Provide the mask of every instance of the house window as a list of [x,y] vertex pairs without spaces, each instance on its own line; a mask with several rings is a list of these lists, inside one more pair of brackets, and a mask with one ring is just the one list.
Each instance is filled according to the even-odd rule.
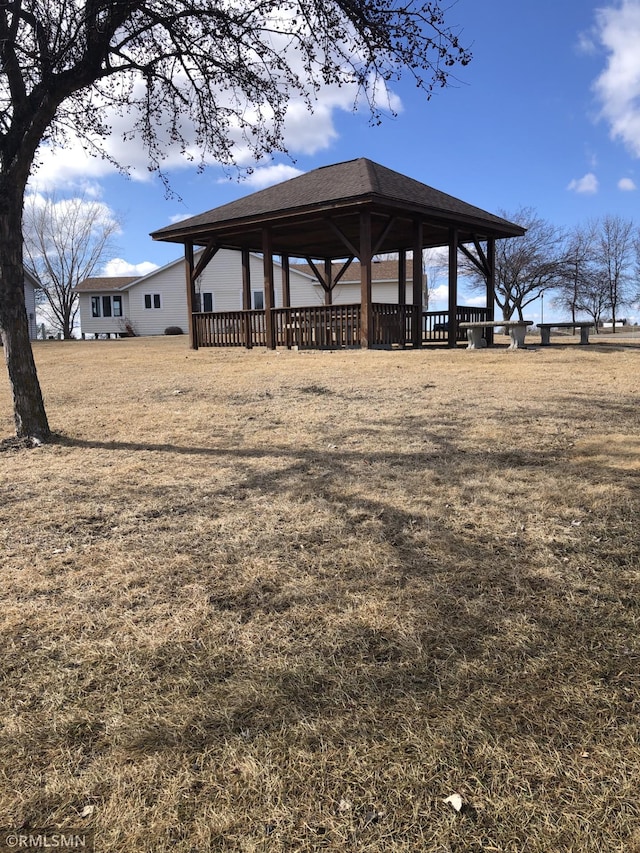
[[264,290],[256,290],[252,292],[253,310],[264,310]]
[[93,318],[107,317],[122,317],[122,298],[119,294],[112,296],[91,296],[91,314]]
[[214,296],[212,292],[204,292],[201,294],[202,300],[202,312],[214,312]]
[[161,295],[156,293],[157,294],[144,294],[144,303],[145,309],[161,309]]

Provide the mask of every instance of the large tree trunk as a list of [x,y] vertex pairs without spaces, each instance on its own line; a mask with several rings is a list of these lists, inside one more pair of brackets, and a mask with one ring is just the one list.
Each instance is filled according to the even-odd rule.
[[51,436],[32,351],[24,295],[24,277],[22,239],[22,195],[13,187],[7,186],[10,182],[5,178],[0,178],[0,331],[13,399],[16,435],[46,442]]

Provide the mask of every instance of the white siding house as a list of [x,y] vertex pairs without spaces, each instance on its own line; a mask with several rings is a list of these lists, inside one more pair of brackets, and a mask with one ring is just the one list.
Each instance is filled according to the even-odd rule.
[[[181,258],[142,277],[96,277],[86,279],[75,288],[79,296],[81,330],[83,334],[96,335],[103,334],[126,335],[129,329],[136,335],[162,335],[167,327],[178,326],[186,333],[188,324],[184,259]],[[242,309],[242,269],[241,252],[223,249],[217,253],[199,278],[196,289],[196,297],[203,311],[236,311]],[[291,299],[298,305],[322,303],[322,293],[315,293],[310,276],[292,270],[290,277]],[[252,297],[252,308],[264,308],[263,262],[261,256],[251,254],[250,259],[250,273]],[[276,294],[276,306],[282,306],[282,289],[278,288]],[[275,263],[276,282],[281,280],[281,268]]]
[[[398,260],[374,260],[372,267],[372,301],[377,303],[398,304]],[[359,304],[361,295],[360,286],[360,263],[354,260],[338,283],[333,287],[332,300],[333,305],[350,304]],[[405,304],[411,304],[413,300],[412,279],[412,259],[408,258],[406,265]],[[305,264],[297,264],[291,268],[305,273],[313,278],[314,289],[319,291],[319,300],[324,302],[324,292],[321,287],[316,281],[309,266]],[[423,274],[423,306],[426,311],[428,304],[427,278]],[[337,277],[343,265],[334,263],[332,267],[332,276]],[[293,292],[291,302],[295,305],[307,305],[316,303],[303,302],[293,303]],[[324,268],[320,266],[320,273],[324,272]]]
[[[112,334],[161,335],[168,327],[177,326],[187,333],[188,324],[184,259],[181,258],[142,277],[99,277],[85,279],[75,290],[79,295],[81,332],[86,335]],[[222,249],[218,251],[198,279],[196,290],[197,309],[208,312],[238,311],[242,309],[242,261],[240,251]],[[326,294],[308,266],[292,264],[290,268],[290,301],[292,307],[323,305]],[[392,276],[397,276],[395,261],[374,264],[373,301],[397,303],[398,287]],[[354,262],[342,281],[333,289],[333,304],[360,303],[359,264]],[[250,254],[251,309],[264,308],[264,276],[262,255]],[[274,263],[275,307],[283,307],[281,265]],[[411,301],[411,262],[408,261],[407,302]],[[342,265],[334,265],[334,270],[338,271]]]
[[24,288],[25,304],[29,329],[29,338],[34,341],[37,337],[36,304],[35,290],[39,288],[40,284],[35,275],[29,270],[25,268]]

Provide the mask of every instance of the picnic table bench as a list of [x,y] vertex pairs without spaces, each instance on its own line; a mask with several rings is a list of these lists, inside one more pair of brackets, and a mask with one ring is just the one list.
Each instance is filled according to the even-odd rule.
[[540,330],[541,334],[541,345],[550,345],[550,334],[552,328],[580,328],[580,344],[585,345],[589,343],[589,331],[594,325],[592,321],[576,321],[572,322],[564,322],[538,323],[537,326]]
[[503,327],[508,332],[511,339],[510,349],[524,348],[524,344],[527,327],[534,324],[532,320],[486,320],[484,321],[465,321],[458,324],[460,329],[467,329],[468,349],[477,349],[486,347],[487,343],[483,335],[483,331],[488,328]]

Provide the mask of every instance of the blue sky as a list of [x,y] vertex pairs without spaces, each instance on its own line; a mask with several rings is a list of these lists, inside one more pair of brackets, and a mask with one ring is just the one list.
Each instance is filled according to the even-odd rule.
[[171,184],[182,200],[167,199],[161,182],[146,172],[143,151],[114,137],[110,149],[125,162],[135,164],[130,180],[119,175],[104,161],[87,159],[80,148],[43,154],[43,164],[32,184],[34,190],[55,191],[59,196],[88,193],[122,217],[123,226],[118,241],[118,257],[103,272],[114,274],[146,272],[179,256],[179,247],[154,243],[147,234],[178,218],[207,210],[295,174],[356,157],[366,157],[487,210],[511,212],[522,206],[533,206],[542,217],[560,225],[570,226],[609,213],[637,219],[640,183],[640,0],[564,0],[539,0],[534,4],[508,0],[458,0],[448,9],[447,20],[473,52],[471,65],[457,71],[458,80],[449,88],[436,91],[429,102],[408,80],[392,86],[400,111],[372,128],[365,113],[351,113],[349,97],[335,92],[320,92],[316,117],[309,117],[295,103],[285,137],[294,161],[281,156],[258,167],[250,181],[229,180],[215,164],[202,174],[172,159]]

